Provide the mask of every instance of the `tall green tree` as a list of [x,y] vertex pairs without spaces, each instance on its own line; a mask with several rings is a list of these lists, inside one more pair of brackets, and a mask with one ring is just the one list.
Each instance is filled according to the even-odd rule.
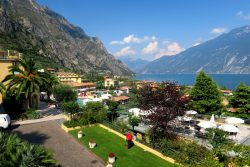
[[7,75],[3,81],[3,82],[7,82],[6,87],[7,85],[7,91],[11,89],[16,90],[17,99],[18,97],[19,99],[23,93],[25,98],[26,99],[28,100],[28,104],[27,108],[29,109],[32,105],[31,95],[35,92],[39,92],[41,84],[42,85],[45,81],[46,83],[46,78],[42,77],[41,71],[40,73],[39,70],[39,65],[32,59],[21,59],[23,60],[19,60],[17,64],[10,67],[9,66],[9,70],[11,74]]
[[59,84],[60,85],[56,85],[53,89],[53,94],[57,102],[60,103],[72,101],[76,101],[77,99],[77,92],[75,91],[74,90],[71,86],[67,85]]
[[106,118],[107,120],[107,111],[103,104],[100,102],[88,102],[83,108],[83,114],[84,112],[83,116],[88,120],[89,124],[92,123],[100,123],[104,121]]
[[119,116],[118,115],[117,111],[119,104],[119,103],[112,101],[107,101],[106,103],[108,107],[108,112],[107,112],[109,117],[111,117],[111,121],[113,122],[115,117]]
[[198,73],[195,84],[190,93],[191,102],[192,108],[200,113],[206,113],[211,112],[220,111],[224,108],[221,102],[222,100],[222,95],[217,86],[216,82],[208,75],[203,71],[202,71]]
[[65,102],[64,104],[63,102],[62,108],[63,112],[69,113],[72,120],[74,114],[78,113],[80,110],[79,104],[76,102]]
[[132,128],[134,131],[134,127],[140,125],[138,124],[142,121],[141,120],[140,118],[135,116],[129,115],[129,124]]
[[244,112],[248,113],[249,110],[250,112],[250,86],[245,85],[245,83],[241,82],[234,92],[233,91],[233,95],[230,100],[230,104],[234,107],[240,109],[237,111]]

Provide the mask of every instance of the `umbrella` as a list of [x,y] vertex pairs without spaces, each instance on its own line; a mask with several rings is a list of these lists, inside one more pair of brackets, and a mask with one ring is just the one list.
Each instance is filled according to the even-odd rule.
[[230,118],[225,119],[225,122],[229,124],[231,123],[232,124],[239,124],[244,123],[244,120],[240,118],[232,117],[228,117]]
[[186,111],[186,114],[189,115],[193,115],[197,114],[197,112],[193,110]]
[[183,117],[183,120],[186,121],[191,121],[193,119],[190,117]]
[[227,132],[235,132],[233,133],[238,132],[239,132],[239,130],[236,126],[228,124],[224,124],[220,126],[219,125],[219,129],[220,129]]
[[210,119],[210,122],[214,123],[215,121],[214,115],[213,113]]
[[129,112],[136,116],[139,116],[140,114],[140,110],[142,109],[136,108],[131,108],[130,110],[129,108]]
[[205,129],[210,128],[215,128],[216,126],[217,125],[213,122],[208,121],[204,121],[202,122],[201,122],[197,125],[200,127]]

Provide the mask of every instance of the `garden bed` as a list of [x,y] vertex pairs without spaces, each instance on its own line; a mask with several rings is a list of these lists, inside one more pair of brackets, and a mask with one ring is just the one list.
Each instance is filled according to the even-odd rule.
[[144,167],[172,167],[177,166],[160,158],[136,146],[134,146],[130,149],[126,149],[126,141],[120,137],[110,132],[109,131],[98,126],[93,126],[86,128],[82,129],[83,133],[83,138],[79,140],[79,139],[77,139],[77,135],[79,130],[74,130],[70,131],[70,134],[74,136],[76,139],[80,141],[80,143],[85,145],[85,146],[89,147],[89,143],[90,139],[92,139],[97,143],[97,147],[96,147],[90,151],[92,151],[106,162],[108,161],[108,153],[112,152],[115,153],[115,154],[117,158],[115,163],[114,164],[115,167],[139,167],[143,166]]

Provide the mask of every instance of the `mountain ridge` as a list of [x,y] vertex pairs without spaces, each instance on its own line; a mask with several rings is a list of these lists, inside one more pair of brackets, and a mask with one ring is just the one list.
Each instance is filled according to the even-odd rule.
[[209,73],[220,74],[224,73],[249,74],[250,72],[250,26],[244,26],[242,27],[236,28],[227,33],[221,35],[214,39],[205,42],[197,46],[192,47],[174,56],[164,56],[150,63],[144,68],[138,72],[145,74],[160,73],[196,73],[203,70]]
[[0,5],[0,45],[2,49],[13,49],[21,52],[30,57],[33,57],[42,62],[45,66],[49,66],[50,63],[70,69],[76,72],[83,73],[91,72],[92,71],[109,73],[119,75],[131,75],[134,73],[126,67],[121,61],[115,59],[115,57],[108,52],[98,37],[91,37],[86,34],[83,29],[72,24],[59,14],[51,10],[47,7],[41,6],[34,0],[1,0]]

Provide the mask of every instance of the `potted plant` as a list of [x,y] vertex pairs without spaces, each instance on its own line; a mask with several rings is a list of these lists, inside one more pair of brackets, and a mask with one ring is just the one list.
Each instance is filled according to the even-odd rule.
[[83,133],[81,129],[79,132],[78,130],[78,139],[82,138],[82,135]]
[[115,154],[111,152],[108,154],[108,162],[112,164],[113,163],[115,162]]
[[96,145],[95,141],[92,139],[90,139],[89,144],[89,148],[94,148]]

